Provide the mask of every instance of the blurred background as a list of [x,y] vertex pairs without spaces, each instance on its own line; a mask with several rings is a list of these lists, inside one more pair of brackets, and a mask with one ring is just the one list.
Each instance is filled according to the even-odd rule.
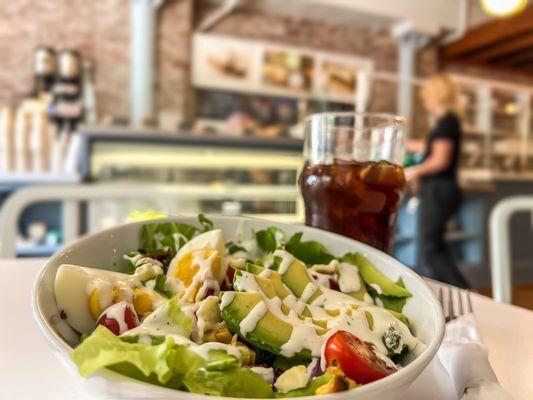
[[[460,269],[474,288],[490,287],[488,217],[497,201],[514,194],[533,194],[533,6],[525,0],[218,0],[93,0],[3,1],[0,13],[0,191],[2,230],[0,239],[3,257],[47,256],[80,234],[124,222],[134,211],[241,214],[300,223],[305,219],[296,179],[302,166],[303,119],[307,114],[325,111],[366,111],[398,114],[407,118],[409,138],[425,137],[432,123],[417,94],[424,79],[437,73],[449,73],[462,90],[464,136],[459,178],[465,197],[460,210],[445,235],[458,260]],[[532,219],[529,212],[520,212],[510,219],[513,277],[518,289],[533,281]],[[419,267],[416,197],[405,196],[399,216],[394,255],[415,270]],[[515,302],[528,306],[528,292],[517,290]],[[406,165],[417,163],[417,154],[406,156]]]

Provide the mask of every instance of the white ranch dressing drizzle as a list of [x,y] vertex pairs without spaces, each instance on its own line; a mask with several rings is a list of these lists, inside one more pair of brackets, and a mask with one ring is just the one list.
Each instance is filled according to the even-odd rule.
[[300,301],[307,302],[311,297],[318,289],[318,285],[314,282],[309,282],[305,287],[300,297]]
[[310,274],[318,284],[325,287],[330,288],[330,279],[332,279],[332,276],[318,272],[314,271],[310,271]]
[[374,283],[370,284],[370,286],[375,290],[378,295],[381,295],[383,293],[382,289],[378,284]]
[[196,329],[199,340],[201,340],[206,332],[215,327],[216,323],[220,320],[220,312],[218,306],[218,298],[214,296],[209,296],[201,302],[199,307],[195,314],[196,314],[197,320]]
[[292,309],[296,312],[296,313],[301,314],[307,306],[306,303],[296,298],[293,294],[288,294],[282,301],[283,304]]
[[205,259],[205,250],[203,251],[197,251],[194,256],[193,260],[191,262],[192,265],[198,265],[199,269],[194,275],[191,283],[182,296],[182,303],[189,302],[189,299],[196,290],[199,290],[195,297],[195,301],[199,300],[200,291],[205,295],[207,288],[203,292],[200,287],[204,285],[208,280],[212,286],[214,280],[218,284],[213,275],[211,266],[214,261],[219,255],[218,251],[214,251]]
[[267,311],[267,306],[262,300],[254,306],[254,307],[242,321],[240,322],[239,327],[241,335],[245,337],[254,330],[258,323],[263,317]]
[[249,369],[256,374],[260,376],[267,382],[271,384],[274,382],[274,377],[275,379],[273,368],[260,367],[256,366],[254,367],[250,367]]
[[[186,337],[186,335],[182,327],[175,324],[170,318],[168,314],[169,308],[169,303],[165,302],[148,316],[143,320],[142,324],[132,330],[129,331],[128,334],[136,334],[147,333],[155,335],[176,335]],[[196,324],[196,320],[193,315],[192,321],[194,326]],[[190,317],[191,317],[189,313],[185,313]],[[183,308],[182,311],[186,312]]]
[[361,281],[358,272],[358,268],[355,266],[344,262],[339,264],[337,269],[338,273],[338,282],[340,290],[345,293],[350,293],[359,291],[361,288]]
[[229,305],[233,300],[235,296],[235,292],[224,292],[221,298],[220,303],[220,309],[221,311]]
[[280,354],[286,357],[292,357],[297,353],[304,349],[309,349],[312,356],[316,357],[320,356],[322,345],[322,341],[321,337],[317,335],[315,328],[311,326],[301,325],[293,325],[293,327],[290,338],[287,342],[282,345],[280,349]]
[[[119,334],[126,332],[129,328],[125,320],[125,312],[127,307],[131,307],[129,303],[125,301],[120,302],[115,304],[111,306],[104,311],[106,317],[110,319],[115,319],[119,326]],[[132,314],[136,315],[135,313]]]
[[235,357],[238,361],[241,357],[241,353],[238,347],[222,343],[216,342],[210,342],[199,345],[190,346],[189,349],[198,355],[207,360],[209,359],[209,354],[211,351],[220,350],[224,351],[228,354]]
[[258,274],[261,277],[265,278],[269,278],[271,275],[272,271],[269,269],[266,268]]
[[332,274],[337,270],[339,263],[339,261],[335,259],[332,259],[329,264],[316,264],[310,267],[310,270],[313,271],[324,274]]
[[282,275],[286,273],[291,264],[295,261],[295,257],[291,254],[284,250],[277,250],[273,253],[274,255],[275,256],[280,257],[282,260],[278,268],[278,272]]

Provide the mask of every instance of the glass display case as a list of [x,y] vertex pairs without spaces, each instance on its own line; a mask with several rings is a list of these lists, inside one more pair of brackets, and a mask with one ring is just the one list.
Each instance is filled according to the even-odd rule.
[[[304,217],[297,186],[297,179],[302,163],[302,141],[293,139],[265,139],[248,137],[195,136],[190,134],[168,135],[158,132],[146,132],[134,133],[117,130],[107,131],[103,129],[82,132],[84,138],[82,171],[85,181],[103,183],[115,182],[119,183],[130,182],[138,184],[164,185],[179,189],[180,196],[175,207],[182,214],[212,213],[225,214],[241,214],[290,222],[302,222]],[[123,204],[109,204],[91,205],[89,220],[90,230],[113,224],[123,219],[128,211]],[[139,203],[138,208],[143,210],[143,205]]]

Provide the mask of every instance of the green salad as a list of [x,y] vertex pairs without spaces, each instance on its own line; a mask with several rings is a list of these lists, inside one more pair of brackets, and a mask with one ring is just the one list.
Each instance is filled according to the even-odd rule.
[[72,352],[72,359],[84,378],[103,367],[158,386],[196,393],[233,397],[262,398],[308,396],[348,390],[385,377],[396,372],[405,361],[421,352],[426,347],[414,334],[402,310],[411,295],[401,280],[394,282],[383,275],[362,253],[332,254],[319,242],[306,240],[300,232],[289,237],[276,226],[257,231],[243,229],[232,238],[224,238],[223,232],[204,216],[200,214],[198,227],[176,222],[148,222],[143,225],[138,243],[132,243],[132,251],[124,256],[128,266],[123,272],[66,264],[59,267],[55,282],[55,294],[61,317],[80,334],[80,342]]

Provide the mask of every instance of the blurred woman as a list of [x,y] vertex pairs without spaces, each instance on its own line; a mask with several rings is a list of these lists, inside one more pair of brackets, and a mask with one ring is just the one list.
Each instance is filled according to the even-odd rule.
[[407,146],[407,152],[424,153],[423,162],[406,170],[406,177],[408,181],[419,181],[419,194],[420,200],[419,217],[419,233],[421,237],[421,257],[422,267],[427,270],[426,275],[437,280],[461,287],[468,287],[467,282],[460,272],[446,243],[444,237],[446,223],[457,211],[461,201],[461,194],[457,178],[457,171],[460,152],[462,131],[460,117],[460,91],[457,85],[446,75],[439,75],[426,80],[420,92],[421,98],[428,113],[436,119],[435,125],[424,140],[410,141]]

